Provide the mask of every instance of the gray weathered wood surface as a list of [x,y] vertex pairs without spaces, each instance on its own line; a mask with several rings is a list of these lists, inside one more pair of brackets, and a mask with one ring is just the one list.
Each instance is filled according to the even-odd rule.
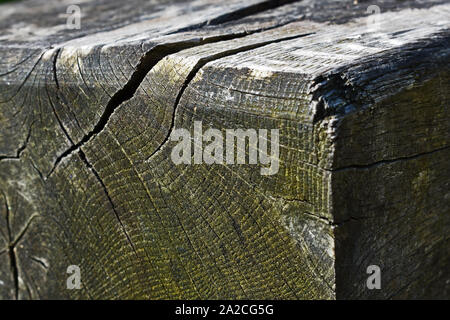
[[[236,1],[197,0],[193,1],[64,1],[32,0],[0,5],[0,299],[76,298],[111,299],[223,298],[294,299],[377,298],[450,298],[450,113],[450,1],[331,1]],[[175,143],[168,138],[175,128],[193,130],[194,120],[216,129],[280,129],[280,169],[276,175],[262,176],[258,165],[174,165],[169,156]],[[76,3],[81,7],[81,29],[67,29],[65,13],[68,5]],[[381,266],[382,290],[367,290],[368,265]],[[81,290],[67,290],[68,265],[81,266]],[[381,10],[379,29],[369,28],[367,6],[378,5]]]

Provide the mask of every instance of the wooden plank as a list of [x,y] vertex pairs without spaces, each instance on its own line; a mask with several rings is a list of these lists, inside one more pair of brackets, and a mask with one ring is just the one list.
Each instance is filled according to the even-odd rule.
[[[67,8],[58,1],[32,0],[26,4],[7,4],[0,12],[0,125],[0,187],[4,202],[0,230],[7,236],[0,245],[0,298],[266,298],[295,299],[448,297],[449,261],[448,140],[449,34],[450,6],[443,1],[377,1],[381,10],[379,30],[372,31],[367,24],[367,4],[338,1],[202,1],[139,2],[89,1],[82,3],[81,30],[67,30],[61,15]],[[173,131],[182,128],[192,131],[199,120],[205,129],[216,128],[225,135],[226,129],[280,129],[279,167],[273,175],[261,175],[261,165],[175,165],[171,159]],[[366,289],[367,265],[381,266],[383,290]],[[82,290],[66,289],[67,266],[79,265],[82,272]]]

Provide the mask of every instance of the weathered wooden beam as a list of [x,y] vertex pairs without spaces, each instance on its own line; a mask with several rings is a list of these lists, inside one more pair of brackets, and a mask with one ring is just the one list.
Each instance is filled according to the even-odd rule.
[[[87,1],[79,4],[81,11],[80,29],[69,29],[64,15],[68,5],[57,1],[34,0],[2,5],[0,23],[0,298],[104,298],[223,298],[330,299],[341,298],[449,298],[450,273],[449,117],[450,7],[447,1],[374,1],[381,12],[370,25],[366,2],[350,1],[156,1]],[[275,130],[279,132],[279,152],[266,163],[249,164],[253,148],[246,150],[245,164],[226,163],[226,134],[229,129],[269,131],[256,150],[260,157],[265,138],[271,152],[276,152]],[[222,164],[207,163],[198,156],[210,142],[195,139],[201,123],[201,134],[212,127],[224,138]],[[173,162],[176,135],[185,129],[193,139],[187,165]],[[67,268],[73,264],[81,268],[81,289],[67,289]],[[381,289],[370,290],[366,284],[368,267],[373,265],[381,268]]]

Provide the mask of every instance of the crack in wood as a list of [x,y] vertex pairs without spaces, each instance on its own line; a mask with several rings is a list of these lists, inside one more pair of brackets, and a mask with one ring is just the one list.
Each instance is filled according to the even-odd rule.
[[[119,90],[114,94],[107,104],[99,120],[91,131],[87,134],[77,143],[73,144],[56,159],[52,168],[45,178],[48,179],[62,160],[71,154],[76,151],[104,129],[115,110],[124,102],[132,98],[147,74],[158,62],[168,55],[176,53],[182,50],[206,44],[235,39],[259,32],[265,31],[269,28],[255,30],[251,32],[245,32],[228,35],[222,35],[194,41],[186,41],[157,45],[142,56],[139,63],[127,83]],[[61,121],[58,121],[69,140],[72,140],[63,126]],[[56,61],[53,66],[56,68]],[[291,39],[295,37],[288,37]]]
[[0,161],[5,160],[19,160],[21,155],[27,147],[31,136],[31,132],[33,125],[35,121],[34,120],[31,124],[24,142],[23,143],[17,150],[15,155],[0,155]]
[[169,128],[168,132],[161,144],[147,157],[145,161],[149,161],[168,141],[173,130],[175,125],[176,112],[180,101],[187,87],[197,74],[200,69],[206,64],[215,60],[229,56],[248,51],[268,45],[281,42],[303,37],[310,35],[315,33],[307,33],[303,34],[290,36],[258,43],[245,46],[231,50],[224,51],[210,56],[205,58],[200,58],[196,64],[191,70],[185,80],[175,100],[172,116],[171,124]]
[[185,27],[174,31],[168,34],[173,34],[178,33],[196,30],[206,26],[213,26],[222,24],[234,21],[248,17],[266,11],[280,7],[284,5],[290,4],[303,1],[304,0],[270,0],[258,3],[237,10],[232,12],[226,13],[210,20],[191,26]]
[[[119,106],[126,101],[132,98],[146,76],[155,65],[165,57],[183,50],[202,45],[212,43],[235,39],[280,27],[290,22],[285,22],[273,26],[254,30],[225,35],[221,35],[200,39],[195,41],[189,40],[178,42],[157,45],[143,55],[127,83],[113,95],[107,104],[100,118],[92,130],[81,139],[78,143],[74,144],[56,113],[53,104],[50,102],[60,125],[63,131],[71,142],[73,144],[60,155],[56,159],[52,168],[46,176],[46,180],[50,177],[56,168],[63,159],[76,151],[104,129],[112,115]],[[210,61],[233,54],[257,48],[266,45],[309,35],[314,33],[306,33],[308,34],[286,37],[249,46],[242,50],[229,50],[230,54],[219,55]],[[262,7],[269,6],[266,10],[274,8],[293,1],[269,1]],[[59,83],[57,79],[56,64],[61,47],[56,52],[53,62],[53,70],[54,78],[57,88],[59,88]],[[224,18],[215,23],[219,24],[235,20],[263,11],[248,12],[248,14],[241,16],[240,14],[228,20]],[[185,87],[180,90],[184,91]],[[181,97],[182,93],[177,96]]]
[[17,261],[15,252],[15,248],[11,245],[12,244],[8,245],[8,252],[10,260],[10,266],[13,277],[15,292],[15,299],[18,300],[19,294],[19,279]]
[[8,237],[8,241],[7,250],[9,258],[10,264],[10,270],[12,274],[13,278],[14,286],[14,296],[17,301],[18,299],[19,288],[18,271],[16,255],[14,249],[15,249],[14,245],[12,241],[12,232],[10,222],[10,213],[8,201],[5,193],[2,190],[2,195],[4,199],[4,203],[6,211],[6,226]]
[[101,178],[98,173],[89,161],[83,151],[80,149],[78,153],[81,159],[92,173],[100,184],[111,206],[116,218],[118,221],[126,237],[136,256],[138,256],[136,248],[129,235],[126,229],[124,224],[121,219],[119,214],[118,213],[115,205],[106,187],[106,186]]
[[34,214],[29,218],[28,218],[27,222],[26,222],[24,227],[20,230],[17,236],[12,239],[11,237],[11,245],[15,247],[20,241],[21,240],[35,218],[39,217],[39,214]]
[[58,57],[61,51],[61,48],[58,48],[55,53],[53,59],[53,75],[57,90],[60,88],[58,79],[57,74],[56,65]]
[[450,146],[446,146],[430,151],[420,153],[408,156],[399,157],[394,159],[385,159],[368,164],[364,164],[358,165],[359,164],[351,165],[334,169],[327,169],[327,171],[333,172],[337,172],[349,170],[367,170],[379,166],[387,164],[395,163],[395,162],[412,160],[416,159],[439,152],[450,149]]
[[37,257],[32,256],[28,257],[33,261],[40,265],[41,266],[45,269],[47,270],[49,267],[45,262],[45,261]]
[[[42,58],[47,51],[49,49],[45,48],[47,49],[43,49],[39,57],[30,70],[26,75],[16,91],[13,95],[6,100],[0,101],[0,104],[6,103],[14,99],[15,96],[20,92],[22,88],[25,84],[35,69],[42,59]],[[15,116],[18,114],[16,113],[12,115]]]
[[0,252],[0,255],[7,252],[9,257],[10,265],[10,270],[12,274],[14,286],[14,296],[17,301],[19,298],[19,269],[17,259],[16,247],[26,232],[29,228],[32,222],[35,218],[39,216],[38,214],[33,214],[26,222],[24,227],[19,232],[17,236],[13,236],[13,233],[10,218],[11,220],[10,214],[11,214],[6,194],[1,190],[2,197],[4,198],[4,203],[6,211],[6,227],[8,236],[7,243],[8,241],[7,247]]

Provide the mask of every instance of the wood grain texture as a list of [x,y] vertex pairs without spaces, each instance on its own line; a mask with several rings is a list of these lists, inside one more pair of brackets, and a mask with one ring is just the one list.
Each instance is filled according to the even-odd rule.
[[[374,1],[381,9],[379,30],[367,28],[367,2],[341,1],[139,1],[81,1],[81,29],[67,30],[65,13],[69,2],[35,0],[2,5],[0,26],[0,299],[76,298],[81,299],[234,299],[449,298],[450,272],[449,166],[450,6],[447,1]],[[261,176],[259,165],[175,165],[169,156],[175,143],[169,139],[175,128],[193,130],[195,121],[201,121],[205,129],[280,129],[280,167],[277,175]],[[382,290],[366,289],[366,267],[375,264],[382,268]],[[81,266],[81,290],[66,289],[67,266]]]

